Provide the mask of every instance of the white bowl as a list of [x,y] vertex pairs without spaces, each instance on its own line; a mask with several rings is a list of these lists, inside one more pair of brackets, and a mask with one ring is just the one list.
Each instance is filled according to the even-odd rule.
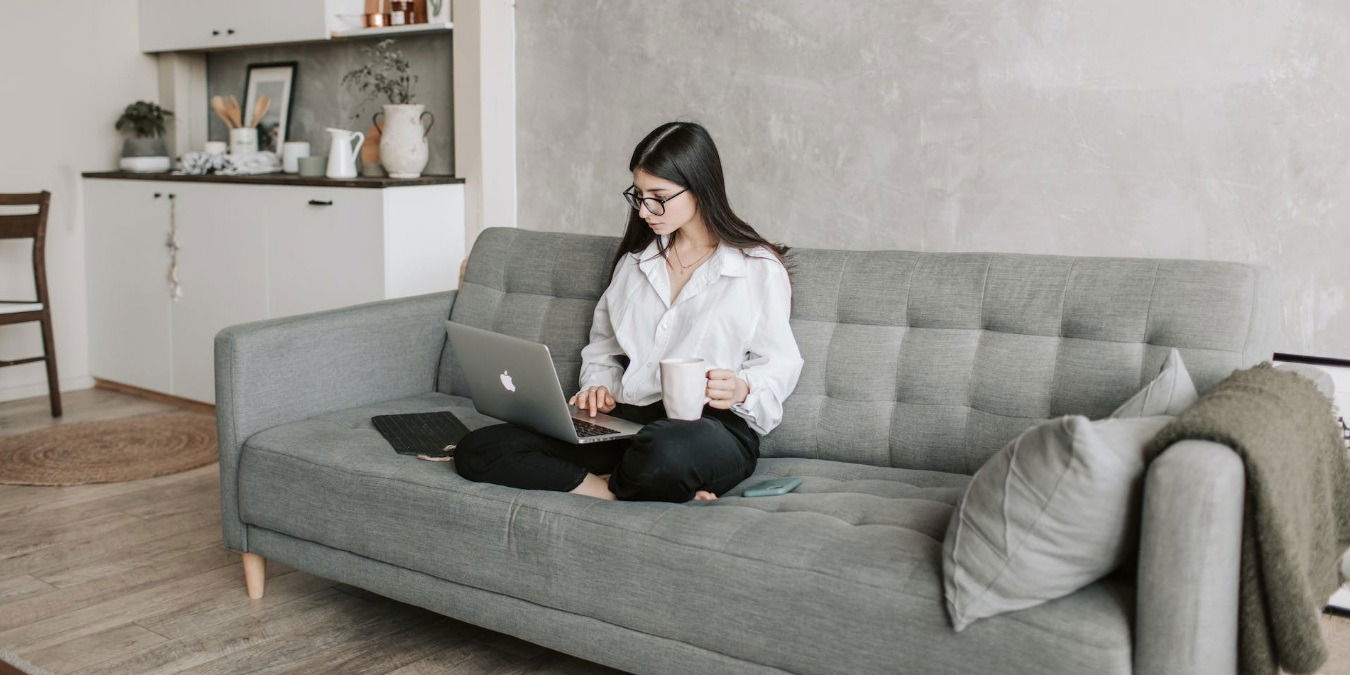
[[124,157],[120,159],[119,165],[122,170],[134,172],[164,172],[169,171],[172,165],[171,157],[163,156],[144,156],[142,157]]

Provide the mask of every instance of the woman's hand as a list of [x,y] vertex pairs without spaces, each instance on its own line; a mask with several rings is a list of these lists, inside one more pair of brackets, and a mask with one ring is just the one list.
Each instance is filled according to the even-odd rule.
[[711,400],[708,405],[714,408],[725,409],[730,409],[733,405],[744,401],[749,394],[749,383],[736,376],[734,371],[727,369],[711,369],[707,371],[708,383],[706,394]]
[[616,408],[616,401],[604,385],[590,387],[579,392],[568,400],[569,405],[574,403],[580,411],[590,409],[590,416],[594,417],[597,411],[607,414]]

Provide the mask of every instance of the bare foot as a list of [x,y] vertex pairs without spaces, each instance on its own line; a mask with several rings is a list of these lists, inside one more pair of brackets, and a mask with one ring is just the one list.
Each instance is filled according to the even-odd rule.
[[572,493],[608,500],[617,500],[616,496],[609,489],[607,484],[608,474],[601,476],[594,475],[588,472],[580,485],[570,491]]
[[702,490],[698,490],[693,498],[696,500],[705,500],[709,501],[718,499],[717,497],[713,492]]

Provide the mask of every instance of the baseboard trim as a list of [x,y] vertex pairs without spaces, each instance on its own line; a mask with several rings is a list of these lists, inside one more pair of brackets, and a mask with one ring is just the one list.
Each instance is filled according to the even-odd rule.
[[[30,398],[42,397],[46,399],[49,395],[48,386],[44,375],[40,380],[24,384],[0,388],[0,402],[6,402]],[[73,391],[93,388],[95,384],[94,378],[87,376],[71,378],[61,378],[57,386],[61,392]]]
[[98,378],[93,378],[94,388],[105,389],[129,394],[194,411],[215,415],[215,406],[211,404],[166,394],[150,390]]

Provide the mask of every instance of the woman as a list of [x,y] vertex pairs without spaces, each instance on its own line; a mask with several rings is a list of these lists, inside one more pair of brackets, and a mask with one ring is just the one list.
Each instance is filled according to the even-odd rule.
[[[509,423],[475,429],[457,444],[454,464],[464,478],[523,488],[565,491],[605,499],[674,501],[712,500],[753,473],[761,438],[781,422],[783,402],[796,386],[803,362],[789,325],[791,287],[783,256],[789,247],[769,243],[730,210],[719,155],[708,131],[696,123],[674,122],[657,127],[638,144],[629,163],[634,183],[622,194],[634,210],[612,264],[609,286],[596,304],[588,345],[581,351],[580,390],[567,401],[583,413],[602,412],[645,425],[631,438],[576,446]],[[661,399],[659,360],[675,357],[700,357],[715,367],[708,369],[706,395],[711,399],[699,420],[668,420]],[[628,356],[627,368],[617,359]]]

